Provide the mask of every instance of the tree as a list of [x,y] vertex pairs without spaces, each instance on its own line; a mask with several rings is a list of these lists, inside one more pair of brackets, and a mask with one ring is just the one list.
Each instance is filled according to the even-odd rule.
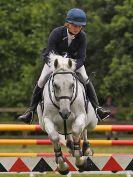
[[0,67],[0,77],[1,81],[0,86],[0,104],[6,106],[19,104],[19,102],[23,102],[23,103],[27,102],[29,94],[30,96],[33,85],[33,82],[35,82],[37,75],[33,74],[36,72],[38,73],[41,68],[43,64],[40,59],[40,54],[43,47],[46,42],[46,37],[48,32],[47,21],[44,19],[47,19],[47,13],[50,14],[51,12],[51,7],[47,2],[43,1],[39,2],[34,0],[34,4],[33,1],[19,0],[21,1],[15,1],[8,0],[8,3],[4,0],[0,2],[1,9],[0,10],[1,21],[0,26],[0,44],[1,48],[0,53],[1,62]]
[[133,88],[133,60],[132,62],[133,56],[133,50],[132,52],[133,44],[133,36],[132,32],[133,26],[133,12],[132,10],[133,6],[133,2],[128,0],[124,0],[122,5],[116,5],[115,8],[117,13],[114,15],[110,24],[111,35],[111,39],[107,46],[105,47],[106,51],[107,54],[109,58],[112,58],[112,61],[109,66],[109,71],[107,75],[104,79],[104,84],[101,86],[102,92],[108,92],[109,94],[113,94],[118,104],[132,106],[133,104],[133,96],[132,92]]
[[48,35],[53,28],[64,24],[64,21],[68,10],[75,7],[83,9],[87,15],[87,25],[85,28],[88,38],[87,59],[86,57],[85,65],[87,69],[88,75],[93,71],[96,71],[97,76],[94,83],[98,96],[102,102],[108,94],[111,94],[118,103],[122,105],[127,103],[132,105],[133,99],[132,94],[133,84],[132,79],[133,81],[133,61],[132,63],[133,53],[132,49],[133,43],[133,37],[132,33],[133,25],[133,14],[132,10],[133,6],[133,2],[129,0],[85,0],[79,1],[81,0],[40,0],[42,1],[34,0],[5,0],[0,0],[0,14],[1,18],[0,25],[0,105],[9,106],[15,106],[28,103],[35,83],[40,74],[43,64],[40,58],[42,49],[47,46]]

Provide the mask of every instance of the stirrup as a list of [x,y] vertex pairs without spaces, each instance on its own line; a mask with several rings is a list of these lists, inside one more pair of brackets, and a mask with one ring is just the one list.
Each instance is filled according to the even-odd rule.
[[32,124],[34,117],[34,111],[31,111],[32,115],[29,122],[27,122],[28,124]]
[[[18,120],[22,121],[27,124],[31,124],[33,120],[34,115],[34,111],[33,111],[29,109],[26,111],[26,112],[18,117]],[[26,113],[27,115],[28,113],[32,115],[30,117],[26,117]]]
[[109,118],[110,114],[110,112],[108,112],[108,115],[102,118],[100,117],[98,113],[98,109],[104,110],[103,109],[102,107],[97,107],[95,111],[97,117],[99,121],[102,121],[108,118]]

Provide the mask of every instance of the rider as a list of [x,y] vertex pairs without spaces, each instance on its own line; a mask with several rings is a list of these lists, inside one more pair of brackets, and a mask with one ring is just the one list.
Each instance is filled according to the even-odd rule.
[[86,84],[87,92],[87,96],[91,102],[93,106],[97,116],[100,120],[102,120],[110,116],[110,111],[103,108],[99,106],[99,104],[97,96],[91,81],[89,80],[84,66],[84,62],[86,55],[86,50],[87,44],[86,35],[82,28],[82,27],[86,25],[86,15],[84,11],[80,9],[76,8],[73,8],[68,11],[65,22],[65,25],[60,27],[55,28],[50,34],[47,48],[43,50],[42,57],[44,59],[45,63],[40,77],[34,89],[30,105],[27,111],[18,118],[19,119],[28,124],[32,123],[33,117],[34,111],[35,111],[39,101],[41,100],[42,93],[43,87],[47,79],[48,75],[52,72],[50,67],[48,66],[49,62],[49,56],[50,52],[55,52],[56,54],[63,55],[67,54],[67,56],[72,58],[76,60],[77,65],[76,66],[76,72],[81,74],[80,75],[82,76],[83,80]]

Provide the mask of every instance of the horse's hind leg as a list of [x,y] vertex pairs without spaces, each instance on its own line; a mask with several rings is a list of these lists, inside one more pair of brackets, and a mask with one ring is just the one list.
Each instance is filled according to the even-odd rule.
[[90,102],[89,102],[88,106],[88,110],[87,119],[89,120],[89,124],[87,126],[83,131],[82,135],[83,139],[83,145],[82,147],[83,155],[88,156],[92,156],[94,153],[92,149],[91,150],[90,145],[87,138],[87,131],[89,131],[89,132],[96,127],[98,120],[96,117],[96,115],[94,110]]
[[87,138],[87,129],[84,129],[82,133],[83,142],[82,146],[82,150],[83,156],[92,156],[94,153],[92,149],[90,148],[90,144]]
[[50,119],[46,118],[44,118],[45,125],[45,129],[48,134],[48,135],[54,146],[55,158],[55,160],[57,164],[58,171],[59,173],[64,175],[68,173],[69,171],[69,167],[65,161],[65,157],[64,159],[63,154],[61,150],[61,146],[59,140],[59,135],[55,128],[54,124],[53,123]]

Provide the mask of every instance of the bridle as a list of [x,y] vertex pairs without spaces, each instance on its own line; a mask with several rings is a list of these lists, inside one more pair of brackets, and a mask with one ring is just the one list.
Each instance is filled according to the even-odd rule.
[[[62,99],[67,99],[71,101],[73,96],[74,90],[74,86],[73,88],[73,92],[71,97],[69,96],[56,96],[54,86],[53,84],[54,78],[56,75],[61,74],[65,75],[66,74],[71,74],[73,76],[73,72],[56,72],[58,73],[54,73],[53,76],[52,82],[54,93],[54,95],[57,101],[60,101]],[[73,79],[74,79],[75,78],[73,78]]]
[[[49,92],[49,96],[51,101],[56,108],[60,109],[58,105],[54,102],[52,98],[50,86],[50,82],[52,82],[53,92],[54,90],[54,96],[57,102],[61,100],[62,99],[66,99],[70,100],[70,105],[72,105],[76,98],[78,94],[78,84],[76,76],[77,75],[73,72],[61,71],[63,72],[56,72],[52,74],[49,80],[48,88]],[[69,96],[58,96],[60,97],[56,96],[54,87],[53,82],[54,84],[54,77],[58,74],[64,74],[62,75],[67,74],[71,74],[72,75],[75,82],[73,89],[73,92],[71,97]]]
[[[70,101],[70,105],[72,105],[77,97],[78,93],[78,79],[75,73],[73,72],[63,71],[65,72],[61,71],[63,72],[57,72],[53,73],[49,79],[48,88],[49,93],[49,97],[53,105],[58,109],[60,109],[60,108],[57,104],[53,99],[51,93],[52,92],[51,89],[50,85],[52,84],[52,88],[54,93],[54,96],[57,102],[58,102],[62,99],[69,99]],[[58,74],[64,74],[62,75],[70,74],[72,75],[75,83],[73,88],[73,92],[71,97],[69,96],[56,96],[53,84],[54,82],[54,77]],[[63,120],[64,126],[64,130],[65,140],[68,134],[67,131],[67,125],[66,120],[68,117],[64,119]],[[60,112],[59,113],[61,116]]]

